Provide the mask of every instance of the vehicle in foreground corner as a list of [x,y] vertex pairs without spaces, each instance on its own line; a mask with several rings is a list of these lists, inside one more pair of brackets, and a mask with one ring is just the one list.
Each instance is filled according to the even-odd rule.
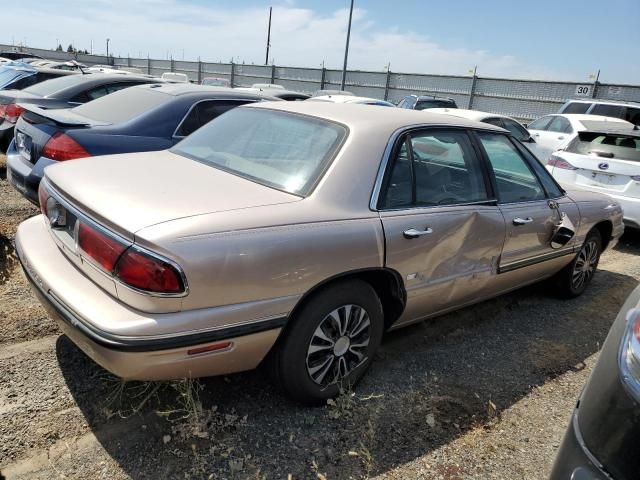
[[432,108],[428,110],[431,113],[439,113],[451,115],[471,120],[489,124],[503,128],[511,132],[514,138],[524,143],[536,143],[533,139],[526,128],[516,120],[505,115],[491,113],[474,110],[451,108]]
[[[58,162],[110,154],[162,150],[169,148],[215,117],[237,106],[272,98],[249,93],[190,84],[156,84],[127,88],[71,109],[59,110],[47,110],[23,104],[24,110],[15,127],[15,137],[7,151],[7,180],[30,201],[38,203],[37,191],[45,167]],[[121,75],[122,80],[128,80],[132,75]]]
[[322,96],[311,97],[309,100],[315,102],[317,101],[335,103],[351,104],[372,105],[390,107],[395,107],[395,105],[389,102],[379,99],[349,95],[326,95]]
[[0,152],[5,153],[13,137],[15,124],[23,111],[26,104],[46,109],[62,109],[71,108],[131,86],[158,82],[152,78],[143,77],[103,74],[87,74],[85,75],[69,75],[45,81],[21,90],[0,90]]
[[585,388],[580,396],[554,463],[550,480],[636,480],[640,471],[640,457],[637,446],[640,439],[640,287],[637,287],[629,296],[616,317],[602,348],[596,365]]
[[446,97],[440,97],[429,95],[408,95],[398,102],[397,106],[401,108],[417,110],[423,110],[435,108],[446,108],[453,109],[457,108],[457,104],[452,98]]
[[535,155],[545,164],[551,153],[565,147],[579,132],[587,129],[585,122],[611,122],[617,124],[622,124],[632,127],[630,123],[617,118],[593,115],[575,114],[554,114],[541,117],[529,124],[527,128],[536,142],[530,146]]
[[584,125],[588,130],[580,132],[563,150],[555,152],[550,157],[546,167],[564,188],[578,188],[607,194],[623,207],[624,215],[624,222],[629,227],[640,229],[640,131],[638,127],[623,123],[584,121]]
[[288,395],[306,403],[321,402],[338,393],[341,385],[354,385],[371,364],[383,333],[553,276],[559,291],[571,297],[582,293],[593,276],[602,249],[614,244],[623,231],[621,209],[604,195],[588,192],[565,193],[529,151],[503,129],[454,117],[405,110],[314,102],[266,102],[235,108],[204,126],[168,151],[110,156],[47,167],[39,192],[43,214],[20,224],[15,248],[35,291],[67,336],[100,365],[123,378],[148,380],[223,374],[252,369],[265,359],[273,376]]

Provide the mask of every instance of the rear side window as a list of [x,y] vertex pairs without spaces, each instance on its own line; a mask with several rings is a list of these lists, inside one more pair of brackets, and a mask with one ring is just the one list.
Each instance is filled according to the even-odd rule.
[[506,118],[501,120],[503,120],[504,128],[505,128],[512,133],[513,137],[520,141],[528,141],[530,137],[529,132],[521,125],[515,121]]
[[546,130],[561,133],[572,133],[573,129],[569,121],[565,118],[560,116],[556,116],[552,120]]
[[116,92],[111,95],[107,95],[85,104],[74,108],[73,111],[85,117],[103,122],[114,123],[126,122],[158,106],[171,100],[172,96],[157,91],[152,88],[136,87],[132,87]]
[[591,106],[591,103],[575,102],[569,102],[563,109],[561,113],[570,114],[585,114]]
[[543,131],[547,130],[548,127],[550,123],[553,119],[554,117],[550,116],[546,116],[538,119],[529,124],[529,129],[532,130],[539,130]]
[[466,132],[437,130],[433,131],[416,132],[406,137],[403,144],[398,148],[381,207],[388,209],[418,207],[427,207],[481,202],[488,200],[486,188],[481,168],[469,138]]
[[227,101],[204,101],[197,104],[192,108],[176,131],[176,136],[184,137],[189,135],[199,128],[223,113],[233,108],[249,102]]
[[610,158],[640,162],[640,137],[633,137],[616,134],[603,134],[592,132],[581,132],[567,147],[568,152],[586,155],[592,154],[600,156],[604,158]]
[[488,118],[483,120],[483,123],[485,123],[499,127],[504,128],[504,126],[501,119],[499,118]]
[[625,113],[626,107],[623,105],[612,105],[596,104],[590,113],[595,115],[599,115],[613,117],[623,119],[625,118]]

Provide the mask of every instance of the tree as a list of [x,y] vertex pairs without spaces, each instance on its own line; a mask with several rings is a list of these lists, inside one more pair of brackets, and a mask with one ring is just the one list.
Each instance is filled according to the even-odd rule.
[[69,44],[68,48],[67,49],[67,53],[75,53],[75,50],[72,44]]
[[56,51],[62,52],[63,50],[63,48],[61,44],[59,44],[56,49]]

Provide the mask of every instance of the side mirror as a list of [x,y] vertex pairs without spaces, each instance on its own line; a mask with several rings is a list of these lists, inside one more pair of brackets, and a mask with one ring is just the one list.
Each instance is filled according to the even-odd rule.
[[565,213],[561,213],[562,221],[555,227],[554,232],[552,236],[550,244],[552,249],[558,249],[568,244],[575,235],[575,229],[572,223],[568,217]]

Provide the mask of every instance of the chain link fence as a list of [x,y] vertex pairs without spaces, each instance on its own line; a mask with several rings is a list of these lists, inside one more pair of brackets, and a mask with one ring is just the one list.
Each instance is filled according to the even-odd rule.
[[[435,75],[391,72],[348,71],[346,77],[346,89],[357,95],[383,99],[396,103],[408,94],[443,96],[453,98],[460,107],[502,114],[526,121],[557,111],[564,102],[572,98],[588,98],[640,102],[640,85],[607,84],[596,82],[570,82],[488,78],[473,75],[467,76]],[[233,87],[248,87],[255,83],[277,83],[288,89],[308,93],[323,89],[340,89],[342,71],[322,68],[308,68],[186,61],[123,57],[109,57],[98,55],[74,54],[56,51],[22,47],[21,51],[32,53],[48,59],[64,61],[73,59],[88,65],[111,65],[117,68],[135,68],[146,74],[160,76],[166,72],[185,73],[192,82],[200,83],[204,77],[218,77],[228,79]],[[16,46],[0,45],[0,50],[17,50]]]

